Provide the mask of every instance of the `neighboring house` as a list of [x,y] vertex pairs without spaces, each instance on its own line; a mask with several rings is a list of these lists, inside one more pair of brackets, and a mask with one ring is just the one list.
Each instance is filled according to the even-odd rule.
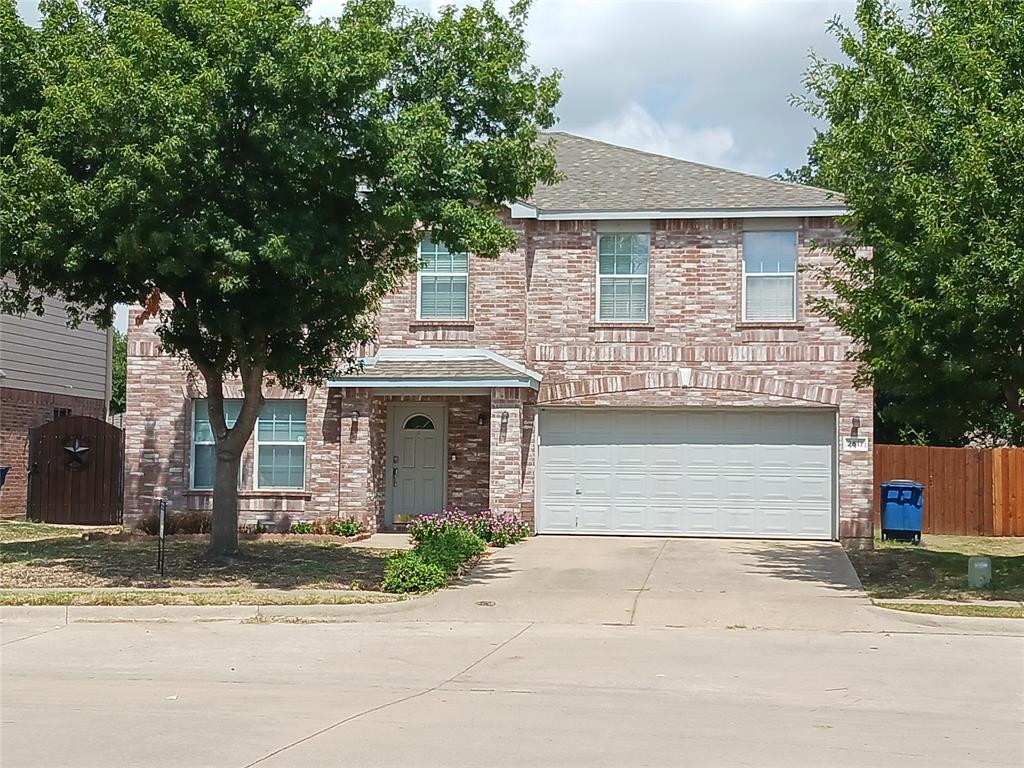
[[[811,299],[827,290],[813,268],[833,263],[826,246],[844,236],[834,217],[844,212],[840,199],[822,190],[748,175],[553,133],[562,181],[510,206],[507,223],[519,233],[519,247],[492,261],[450,251],[426,237],[421,246],[422,270],[383,304],[379,319],[379,347],[360,374],[339,376],[298,394],[272,386],[241,469],[242,520],[354,516],[382,530],[445,506],[519,513],[541,533],[673,535],[840,539],[851,546],[872,536],[871,391],[854,389],[850,339],[812,308]],[[211,509],[213,446],[200,388],[175,360],[162,355],[151,324],[130,324],[126,428],[126,518],[146,511],[149,497],[166,496],[175,509]]]
[[55,298],[45,298],[43,315],[0,316],[0,465],[11,466],[0,495],[0,517],[24,517],[26,513],[28,476],[28,434],[30,429],[67,415],[106,417],[111,387],[112,331],[99,329],[92,323],[69,329],[63,302]]

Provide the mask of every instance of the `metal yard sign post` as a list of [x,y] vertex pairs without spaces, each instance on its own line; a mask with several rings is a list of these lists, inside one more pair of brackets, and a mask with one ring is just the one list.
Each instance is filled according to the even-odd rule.
[[164,574],[165,558],[165,521],[167,509],[167,500],[162,498],[159,501],[159,518],[158,541],[158,567],[161,578]]

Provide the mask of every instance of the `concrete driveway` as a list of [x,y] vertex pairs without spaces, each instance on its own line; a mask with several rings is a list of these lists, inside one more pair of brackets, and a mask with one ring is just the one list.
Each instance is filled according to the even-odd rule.
[[664,627],[746,628],[854,630],[879,629],[892,622],[888,614],[870,604],[842,547],[834,542],[807,542],[609,537],[541,536],[490,555],[457,587],[397,609],[403,619],[518,622],[537,622]]

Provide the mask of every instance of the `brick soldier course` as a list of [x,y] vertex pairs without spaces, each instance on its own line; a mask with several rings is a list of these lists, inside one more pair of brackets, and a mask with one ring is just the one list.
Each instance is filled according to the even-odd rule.
[[[446,496],[449,503],[468,509],[487,507],[533,520],[536,461],[535,416],[545,406],[737,407],[826,409],[838,414],[839,435],[851,434],[854,416],[860,419],[859,436],[871,438],[872,391],[854,389],[850,339],[811,306],[811,300],[827,291],[815,270],[833,263],[828,247],[844,238],[833,211],[842,205],[818,190],[698,166],[558,134],[556,151],[566,181],[538,192],[533,203],[541,211],[549,198],[572,202],[577,189],[602,176],[575,171],[607,167],[610,184],[632,172],[642,187],[653,173],[665,189],[636,188],[632,205],[619,204],[623,220],[636,219],[629,211],[665,211],[674,199],[678,208],[710,209],[717,199],[733,203],[734,214],[689,218],[651,215],[634,223],[650,235],[647,321],[635,323],[596,322],[597,235],[613,225],[585,209],[566,221],[510,215],[506,222],[520,235],[518,247],[493,261],[470,256],[468,318],[454,321],[417,320],[417,276],[384,302],[378,319],[379,349],[485,349],[505,356],[542,376],[538,388],[491,387],[471,394],[385,391],[378,388],[315,386],[298,393],[267,387],[266,398],[304,398],[307,402],[306,481],[303,491],[253,491],[254,454],[250,444],[243,458],[240,500],[242,520],[352,515],[375,527],[384,526],[388,404],[421,401],[447,405]],[[210,491],[189,491],[192,402],[203,395],[197,378],[161,351],[151,321],[136,326],[133,315],[129,323],[125,506],[126,521],[149,509],[149,497],[166,496],[175,509],[210,509]],[[745,220],[772,207],[795,212],[786,219],[798,233],[797,313],[794,322],[756,323],[742,321],[743,239]],[[872,453],[838,451],[839,538],[852,547],[871,540]],[[596,189],[590,198],[615,202],[618,191]],[[226,397],[240,394],[228,386]]]

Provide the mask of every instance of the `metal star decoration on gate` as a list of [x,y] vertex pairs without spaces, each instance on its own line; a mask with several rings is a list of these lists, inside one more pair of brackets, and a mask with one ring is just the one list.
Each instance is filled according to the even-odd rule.
[[73,445],[64,446],[64,450],[68,452],[71,463],[84,464],[84,454],[90,450],[90,447],[81,444],[80,438],[75,437]]

